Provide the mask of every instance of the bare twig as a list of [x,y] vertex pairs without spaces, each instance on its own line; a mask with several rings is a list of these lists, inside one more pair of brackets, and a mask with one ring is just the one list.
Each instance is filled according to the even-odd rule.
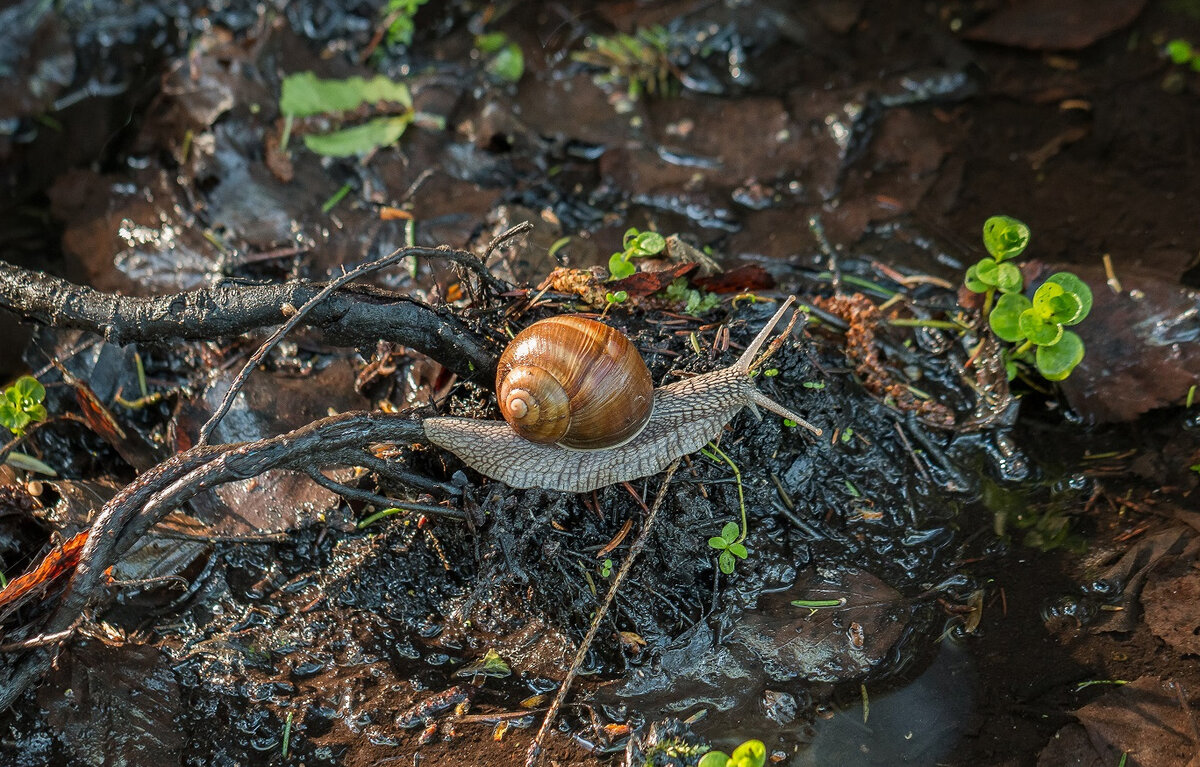
[[[410,443],[425,440],[421,423],[406,415],[350,412],[320,420],[283,435],[247,443],[218,446],[198,446],[177,455],[146,472],[106,503],[96,516],[73,575],[44,630],[44,636],[59,635],[74,624],[80,615],[109,596],[107,570],[162,517],[203,491],[234,481],[255,477],[272,469],[308,471],[310,467],[339,464],[341,456],[372,442]],[[52,651],[37,648],[21,659],[4,685],[0,686],[0,709],[6,708],[49,667]]]
[[568,671],[539,729],[526,753],[525,767],[535,767],[540,761],[542,751],[541,742],[556,718],[574,679],[584,662],[586,655],[605,616],[637,557],[646,544],[657,516],[664,502],[669,484],[680,463],[680,459],[676,459],[668,468],[655,501],[647,516],[642,530],[631,546],[627,555],[617,572],[603,602],[596,611],[589,629],[579,647]]
[[[105,293],[45,274],[0,262],[0,309],[6,309],[26,320],[54,327],[80,329],[96,333],[114,343],[147,342],[160,343],[167,339],[206,340],[239,335],[288,320],[289,308],[304,305],[326,286],[315,283],[290,283],[275,285],[226,285],[163,296],[137,297]],[[487,384],[493,375],[500,348],[447,311],[439,311],[403,295],[371,286],[346,286],[336,291],[304,318],[305,324],[322,332],[324,342],[347,347],[373,346],[381,339],[407,346],[442,362],[460,376]],[[468,257],[479,263],[470,253],[429,248],[415,248],[404,251],[427,257]]]

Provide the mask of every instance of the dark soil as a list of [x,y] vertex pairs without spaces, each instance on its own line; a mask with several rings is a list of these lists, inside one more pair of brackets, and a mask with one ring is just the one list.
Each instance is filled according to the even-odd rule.
[[[749,556],[723,574],[707,541],[741,518],[735,474],[725,462],[691,455],[667,489],[663,514],[604,620],[545,748],[545,764],[693,764],[702,747],[763,739],[774,764],[1200,766],[1200,618],[1199,405],[1188,402],[1200,377],[1196,144],[1200,138],[1200,75],[1164,54],[1168,40],[1200,41],[1200,5],[1185,0],[1009,3],[755,2],[424,4],[410,46],[382,41],[379,3],[91,4],[51,10],[31,0],[0,11],[0,260],[131,297],[329,278],[411,243],[475,251],[520,221],[534,229],[500,247],[487,266],[516,289],[503,292],[439,257],[379,272],[345,301],[431,303],[481,360],[426,358],[400,339],[349,343],[326,323],[299,328],[265,359],[214,436],[216,444],[260,440],[356,409],[495,418],[486,365],[508,334],[545,315],[589,309],[584,274],[543,286],[552,269],[606,266],[628,227],[676,234],[729,269],[721,304],[698,317],[643,291],[604,315],[634,340],[659,384],[730,364],[774,309],[734,297],[800,295],[812,318],[772,359],[759,387],[823,430],[821,437],[743,412],[720,439],[744,486]],[[656,476],[583,494],[505,488],[430,445],[403,443],[371,453],[410,474],[341,459],[325,472],[350,493],[281,470],[245,477],[190,499],[127,552],[35,685],[20,687],[20,668],[42,651],[12,646],[0,658],[0,692],[18,697],[1,715],[0,765],[519,764],[663,482]],[[53,478],[0,462],[0,569],[10,582],[89,525],[122,488],[190,447],[266,331],[197,340],[113,337],[113,324],[66,323],[25,307],[16,269],[0,302],[0,379],[33,371],[46,386],[50,421],[15,446],[56,470]],[[1069,267],[1091,284],[1097,306],[1079,330],[1089,353],[1061,387],[1031,378],[1007,385],[990,335],[887,325],[892,316],[944,319],[958,311],[963,270],[981,257],[981,222],[999,212],[1024,220],[1034,233],[1023,267],[1030,279]],[[445,118],[411,125],[399,141],[359,158],[326,159],[305,148],[304,135],[331,127],[312,117],[287,128],[278,106],[284,76],[310,70],[327,79],[381,73],[411,86],[416,111]],[[646,67],[601,68],[580,60],[592,37],[658,26],[667,41]],[[0,643],[37,637],[67,597],[62,576],[6,609]],[[490,75],[476,35],[502,31],[524,51],[525,74],[514,84]],[[425,508],[359,524],[380,507],[378,494]],[[140,367],[153,399],[136,403]],[[794,601],[839,599],[824,611]],[[371,104],[355,120],[396,106]]]

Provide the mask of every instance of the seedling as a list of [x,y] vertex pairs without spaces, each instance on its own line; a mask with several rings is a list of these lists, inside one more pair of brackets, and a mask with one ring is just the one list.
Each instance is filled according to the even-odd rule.
[[727,575],[734,573],[736,558],[745,559],[749,556],[744,543],[747,532],[747,522],[743,491],[739,467],[714,443],[710,443],[711,450],[702,448],[701,453],[715,461],[721,460],[731,467],[737,484],[741,519],[741,526],[732,521],[723,526],[720,535],[708,538],[708,545],[719,552],[718,565],[721,572]]
[[1084,357],[1084,346],[1079,336],[1064,328],[1080,323],[1088,314],[1092,306],[1092,292],[1085,283],[1069,271],[1051,275],[1037,290],[1031,300],[1022,294],[1024,280],[1019,268],[1010,261],[1023,253],[1030,239],[1030,230],[1021,222],[1005,216],[993,216],[984,223],[983,240],[990,255],[969,268],[964,282],[968,290],[985,295],[983,312],[996,336],[1017,346],[1006,355],[1005,362],[1009,380],[1015,378],[1019,363],[1032,364],[1046,380],[1060,381],[1066,378]]
[[664,295],[671,301],[684,304],[684,313],[697,317],[709,311],[720,304],[720,298],[717,294],[689,287],[686,278],[681,277],[672,282],[664,291]]
[[1194,71],[1200,72],[1200,51],[1193,47],[1191,43],[1181,38],[1174,38],[1165,45],[1165,52],[1168,58],[1175,64],[1183,66],[1188,66]]
[[672,89],[671,73],[672,67],[669,56],[670,35],[664,27],[654,26],[639,30],[633,35],[620,33],[610,37],[600,36],[590,36],[584,41],[588,50],[572,54],[573,60],[605,70],[594,77],[595,84],[603,86],[624,82],[629,101],[637,101],[643,92],[653,95],[669,93]]
[[389,45],[400,45],[407,46],[411,44],[415,30],[415,17],[418,11],[429,0],[389,0],[381,10],[384,20],[388,23],[387,34],[387,41]]
[[613,560],[607,557],[601,564],[600,572],[600,576],[607,579],[612,574],[613,566]]
[[23,376],[5,389],[0,400],[0,424],[18,436],[24,435],[26,429],[31,423],[45,420],[48,415],[43,403],[45,396],[45,387],[33,376]]
[[610,280],[614,281],[626,278],[636,273],[636,266],[632,263],[633,259],[658,255],[666,248],[666,240],[656,232],[642,232],[632,227],[625,232],[622,243],[623,251],[612,254],[609,261]]
[[496,80],[511,83],[517,83],[524,73],[524,59],[522,50],[516,42],[511,41],[505,33],[497,31],[481,35],[476,38],[475,46],[485,61],[484,67],[488,75]]
[[748,551],[742,542],[745,536],[742,530],[736,522],[729,522],[723,527],[720,535],[708,539],[708,546],[719,551],[718,564],[721,571],[727,575],[733,573],[736,563],[735,556],[742,559],[747,559]]
[[697,767],[763,767],[766,762],[766,748],[763,742],[755,738],[744,742],[735,749],[732,755],[728,755],[723,752],[715,750],[707,753],[698,762]]

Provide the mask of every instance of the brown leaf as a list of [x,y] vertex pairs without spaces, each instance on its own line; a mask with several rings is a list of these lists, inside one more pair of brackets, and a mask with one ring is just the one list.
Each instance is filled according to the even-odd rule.
[[626,278],[606,284],[606,289],[611,292],[626,291],[630,297],[645,297],[665,289],[677,279],[686,275],[698,268],[698,264],[694,263],[676,265],[659,271],[640,271]]
[[756,264],[746,264],[724,272],[720,274],[693,279],[692,282],[695,286],[714,293],[732,293],[751,292],[770,289],[775,286],[775,281],[764,268]]
[[1079,50],[1128,25],[1138,16],[1146,4],[1146,0],[1027,0],[1004,5],[982,23],[967,31],[964,35],[967,39],[1036,50]]
[[47,587],[62,575],[74,570],[79,558],[80,553],[87,539],[87,532],[82,532],[47,553],[33,570],[10,581],[6,587],[0,591],[0,615],[5,615],[30,599],[37,592]]

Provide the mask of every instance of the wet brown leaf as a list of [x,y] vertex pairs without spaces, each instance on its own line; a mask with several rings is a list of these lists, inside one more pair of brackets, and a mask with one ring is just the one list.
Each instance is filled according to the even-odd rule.
[[752,292],[771,289],[775,284],[773,277],[762,267],[755,264],[746,264],[716,275],[696,278],[692,281],[696,286],[715,293],[731,293]]
[[179,765],[186,733],[175,721],[181,710],[181,696],[178,682],[165,656],[154,647],[127,645],[115,647],[88,639],[73,645],[59,659],[55,670],[39,695],[39,702],[46,712],[46,719],[61,743],[79,763],[91,767],[133,767],[137,765]]
[[87,533],[79,533],[60,546],[54,548],[29,572],[11,580],[5,588],[0,591],[0,616],[6,615],[47,588],[62,575],[73,571],[87,538]]
[[1038,767],[1068,765],[1116,765],[1127,752],[1125,767],[1200,767],[1200,744],[1196,740],[1190,714],[1181,706],[1178,693],[1171,682],[1151,677],[1142,677],[1128,684],[1118,687],[1075,712],[1086,734],[1082,739],[1074,724],[1061,731],[1039,757]]
[[[1078,368],[1060,385],[1072,408],[1091,423],[1128,421],[1152,409],[1182,403],[1190,386],[1200,379],[1200,334],[1194,314],[1200,306],[1200,293],[1183,288],[1168,276],[1154,273],[1136,264],[1115,259],[1114,267],[1123,291],[1116,293],[1108,287],[1101,264],[1066,266],[1092,287],[1094,302],[1090,315],[1074,329],[1085,343],[1085,355]],[[1043,273],[1048,274],[1060,270],[1049,264]]]
[[1181,575],[1170,576],[1153,574],[1144,586],[1141,598],[1147,624],[1160,637],[1177,650],[1185,654],[1200,655],[1200,572],[1194,569]]
[[1146,6],[1146,0],[1027,0],[1004,5],[982,23],[968,30],[964,36],[968,39],[1036,50],[1080,50],[1130,24]]
[[[729,641],[743,646],[760,656],[764,669],[787,669],[789,674],[813,681],[839,682],[860,677],[882,662],[901,635],[907,623],[910,607],[898,592],[870,573],[848,567],[848,569],[811,571],[800,577],[790,590],[762,598],[758,608],[733,631]],[[840,601],[840,606],[808,608],[792,604],[794,600],[817,601]]]

